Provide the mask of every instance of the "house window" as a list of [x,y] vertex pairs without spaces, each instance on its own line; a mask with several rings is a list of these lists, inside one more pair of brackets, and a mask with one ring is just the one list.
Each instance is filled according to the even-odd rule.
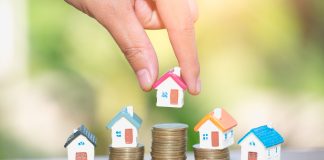
[[224,135],[225,136],[225,140],[226,140],[228,135],[227,134],[226,132]]
[[121,131],[116,131],[116,137],[121,137]]
[[255,146],[255,142],[252,141],[248,144],[251,146]]
[[278,153],[278,148],[276,146],[276,153]]
[[268,151],[268,156],[270,156],[270,148]]
[[78,144],[78,146],[82,146],[86,144],[82,141],[81,140]]
[[233,130],[230,131],[232,138],[234,135],[234,134]]
[[162,98],[168,98],[168,92],[162,92],[162,96],[161,94]]
[[208,140],[208,134],[203,134],[203,140]]

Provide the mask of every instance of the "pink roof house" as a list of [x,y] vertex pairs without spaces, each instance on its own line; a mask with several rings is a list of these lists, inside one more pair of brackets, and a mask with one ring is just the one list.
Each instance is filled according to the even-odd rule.
[[165,74],[154,84],[153,83],[153,88],[157,90],[157,95],[156,93],[157,101],[156,106],[167,107],[173,107],[180,108],[183,106],[184,102],[183,97],[184,99],[184,91],[187,89],[187,85],[185,83],[182,79],[180,73],[180,68],[178,67],[174,67],[174,68]]

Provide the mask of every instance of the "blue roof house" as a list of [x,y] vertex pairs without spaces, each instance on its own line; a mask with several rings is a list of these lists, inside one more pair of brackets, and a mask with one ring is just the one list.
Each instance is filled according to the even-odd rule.
[[138,130],[142,123],[142,121],[139,116],[134,113],[133,110],[133,106],[128,106],[124,108],[118,113],[115,116],[106,126],[106,128],[111,129],[112,147],[136,147],[137,145]]
[[255,128],[252,129],[239,140],[238,143],[241,147],[241,160],[280,160],[281,145],[284,141],[283,137],[273,128],[269,125],[266,125]]

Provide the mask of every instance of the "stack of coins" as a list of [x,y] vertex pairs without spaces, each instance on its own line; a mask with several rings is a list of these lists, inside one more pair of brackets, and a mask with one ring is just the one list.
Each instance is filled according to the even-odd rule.
[[139,144],[137,147],[109,147],[109,160],[144,160],[144,146]]
[[222,149],[215,149],[201,148],[200,149],[199,144],[197,144],[193,146],[194,152],[195,160],[230,160],[230,153],[228,148]]
[[168,159],[171,160],[175,159],[180,160],[184,160],[186,159],[187,139],[187,131],[188,125],[179,123],[167,123],[163,124],[157,124],[153,126],[152,133],[152,150],[151,152],[152,160],[164,160]]

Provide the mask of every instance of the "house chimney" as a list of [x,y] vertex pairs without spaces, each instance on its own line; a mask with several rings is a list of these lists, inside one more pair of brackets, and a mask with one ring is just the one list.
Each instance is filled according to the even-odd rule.
[[267,125],[268,128],[273,129],[272,124],[270,121]]
[[133,106],[127,106],[126,109],[128,114],[132,116],[133,118]]
[[222,115],[222,109],[220,108],[215,108],[214,111],[213,116],[217,119],[221,119]]
[[174,67],[173,69],[173,73],[180,77],[181,73],[181,71],[180,67]]

